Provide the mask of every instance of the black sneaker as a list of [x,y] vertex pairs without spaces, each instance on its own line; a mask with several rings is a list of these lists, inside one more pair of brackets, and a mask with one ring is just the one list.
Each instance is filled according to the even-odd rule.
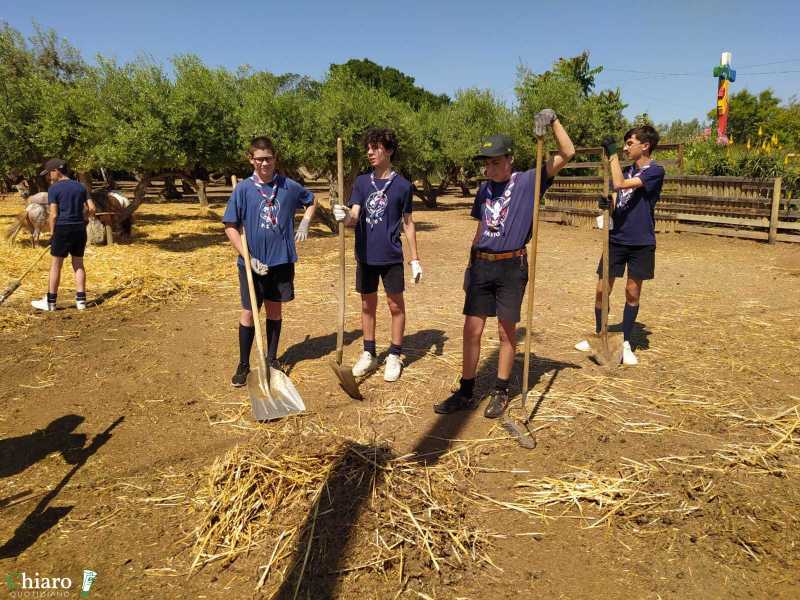
[[461,410],[468,410],[474,408],[474,403],[472,398],[468,397],[458,390],[442,403],[434,405],[433,408],[434,412],[441,414],[449,414]]
[[232,386],[237,387],[241,387],[246,385],[247,377],[250,371],[249,365],[245,365],[239,364],[236,371],[231,380]]
[[485,409],[484,414],[485,418],[497,418],[503,415],[508,406],[510,399],[507,391],[505,390],[495,389],[490,395],[490,399],[488,404]]

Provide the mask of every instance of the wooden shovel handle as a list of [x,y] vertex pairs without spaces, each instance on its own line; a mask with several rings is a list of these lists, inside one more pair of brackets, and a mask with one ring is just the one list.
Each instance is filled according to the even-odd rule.
[[[346,281],[345,274],[345,226],[342,220],[338,224],[339,259],[339,278],[338,297],[339,303],[337,339],[336,361],[341,366],[343,359],[343,344],[345,313],[346,294],[345,285]],[[343,143],[340,137],[337,140],[337,203],[344,205],[344,178]]]
[[534,194],[534,202],[532,216],[532,230],[528,253],[528,296],[526,320],[526,332],[524,348],[524,360],[522,394],[522,408],[524,409],[528,391],[530,363],[530,356],[532,333],[531,334],[534,303],[535,277],[538,240],[539,212],[541,197],[541,188],[543,161],[543,137],[537,137]]

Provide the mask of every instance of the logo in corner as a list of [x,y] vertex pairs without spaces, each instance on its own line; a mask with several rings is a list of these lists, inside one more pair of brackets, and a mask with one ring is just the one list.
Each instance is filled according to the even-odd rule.
[[86,569],[83,572],[83,578],[82,589],[80,593],[80,598],[86,598],[89,596],[91,588],[98,574],[92,570]]

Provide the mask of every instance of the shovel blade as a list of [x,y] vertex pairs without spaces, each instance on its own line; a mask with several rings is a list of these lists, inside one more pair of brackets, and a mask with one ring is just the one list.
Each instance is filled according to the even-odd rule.
[[357,383],[351,369],[339,364],[339,363],[332,359],[329,363],[343,389],[351,398],[358,400],[363,400],[363,397],[359,390]]
[[586,337],[591,349],[591,355],[599,365],[603,366],[616,367],[621,363],[623,346],[623,336],[618,333],[609,333],[606,338],[599,334],[592,334]]
[[535,436],[528,428],[526,424],[520,425],[506,416],[504,416],[501,421],[501,425],[511,436],[515,438],[522,447],[528,449],[535,449],[537,444]]
[[248,376],[247,387],[251,402],[251,408],[254,420],[259,421],[267,421],[281,418],[294,414],[305,411],[305,406],[302,399],[288,376],[276,369],[270,367],[270,381],[268,382],[264,371],[259,367],[255,367]]

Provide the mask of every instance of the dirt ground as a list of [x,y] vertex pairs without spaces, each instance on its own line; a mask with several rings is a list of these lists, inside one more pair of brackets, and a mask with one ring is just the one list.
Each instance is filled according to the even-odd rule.
[[[358,555],[350,517],[335,521],[339,551],[324,565],[312,557],[299,598],[800,598],[800,361],[800,247],[687,234],[659,236],[656,279],[645,284],[635,338],[640,365],[605,371],[572,347],[593,324],[592,300],[600,233],[545,223],[541,226],[535,297],[531,406],[535,406],[536,450],[522,449],[479,410],[448,416],[435,415],[430,406],[446,397],[460,374],[463,271],[475,225],[468,215],[469,199],[445,196],[439,209],[415,212],[424,281],[408,285],[405,370],[399,383],[385,383],[379,372],[362,383],[365,402],[351,401],[334,383],[327,363],[335,351],[337,240],[319,224],[299,249],[295,300],[285,310],[280,355],[310,412],[279,424],[253,424],[245,391],[229,386],[237,361],[238,293],[231,251],[218,224],[225,196],[217,189],[210,217],[200,217],[194,203],[150,203],[140,208],[132,242],[87,252],[89,298],[100,302],[81,314],[71,307],[71,273],[64,276],[58,312],[32,315],[27,303],[45,290],[45,261],[2,308],[0,330],[0,575],[22,572],[79,579],[84,568],[98,573],[90,598],[248,598],[267,594],[256,588],[274,544],[274,539],[229,562],[215,561],[190,574],[200,498],[214,459],[272,429],[294,430],[298,445],[313,444],[316,432],[388,445],[394,454],[433,464],[462,451],[470,457],[469,493],[476,501],[466,516],[490,534],[489,563],[441,574],[426,564],[390,565],[384,570],[356,567],[345,555]],[[484,337],[478,387],[482,395],[492,387],[498,346],[496,326],[490,318]],[[344,360],[353,361],[361,349],[359,300],[349,289]],[[0,249],[0,286],[16,276],[35,251],[20,244]],[[388,310],[381,299],[377,340],[380,353],[388,349]],[[0,200],[0,225],[3,229],[21,205],[12,198]],[[523,363],[520,355],[512,383],[517,417]],[[612,295],[611,324],[622,320],[620,289]],[[322,521],[336,517],[334,506],[317,517]],[[352,288],[352,259],[348,251],[348,288]],[[622,480],[624,489],[602,495]]]

